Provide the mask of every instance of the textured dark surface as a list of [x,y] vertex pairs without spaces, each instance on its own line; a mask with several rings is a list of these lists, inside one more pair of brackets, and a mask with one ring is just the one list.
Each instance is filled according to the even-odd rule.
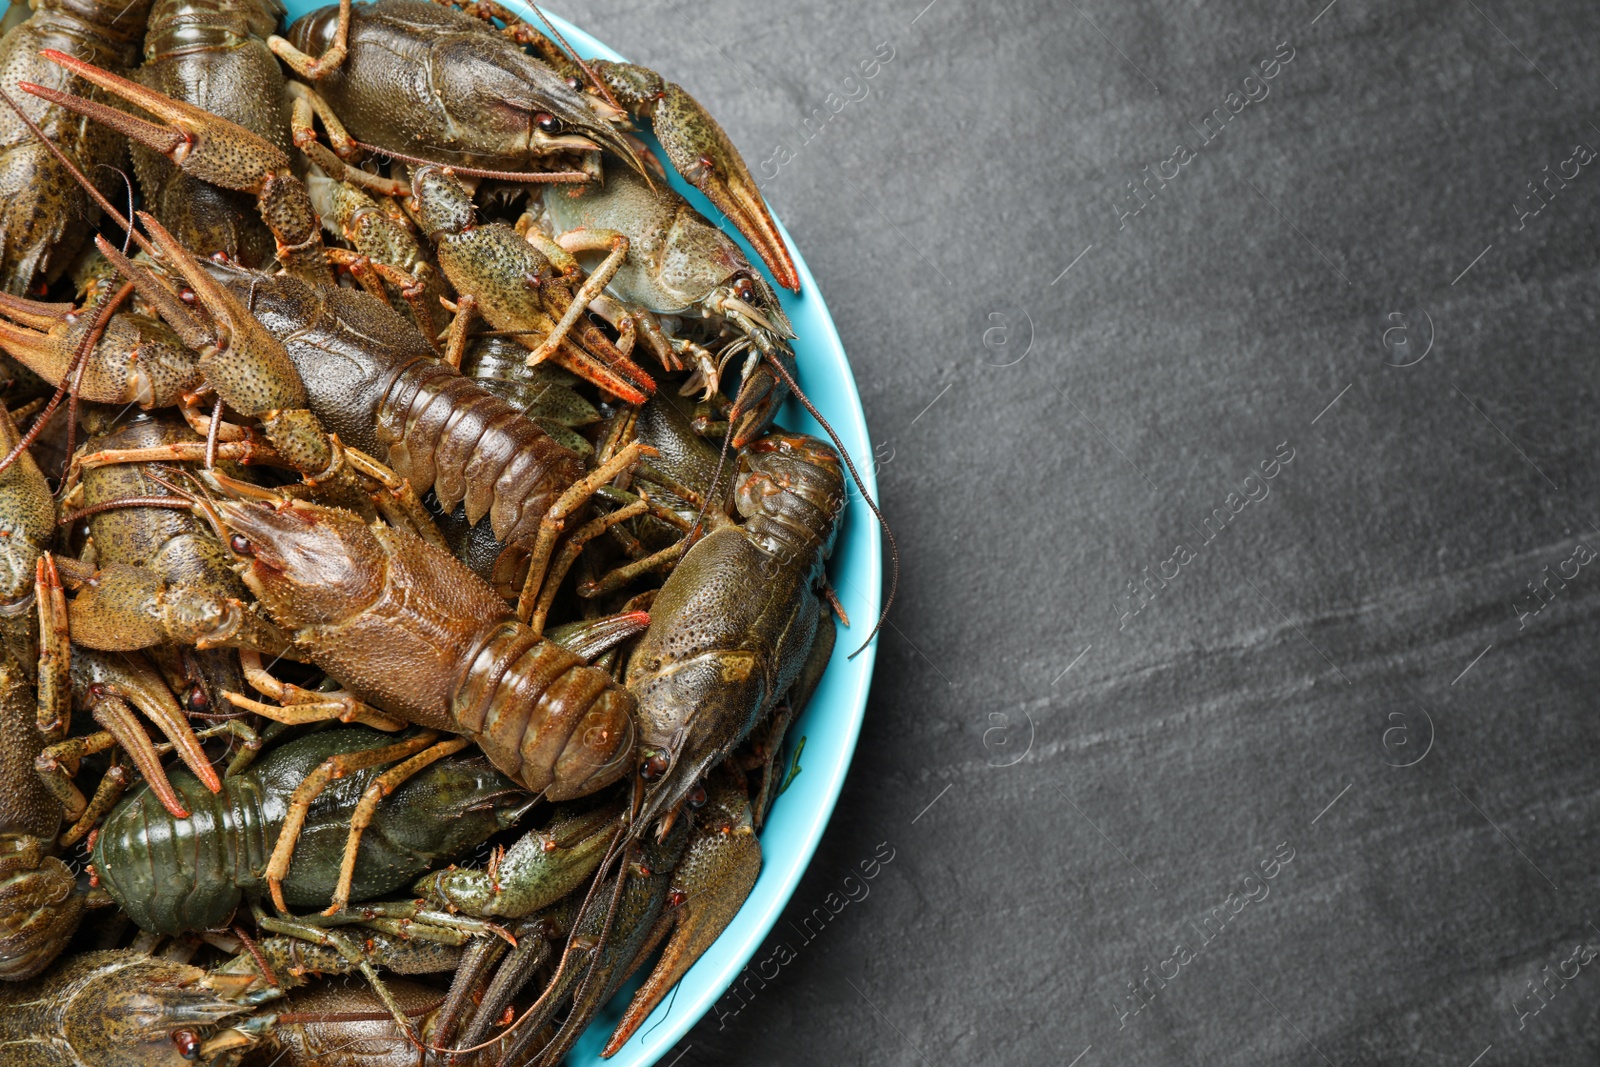
[[[756,167],[783,143],[794,156],[765,187],[820,280],[856,369],[906,570],[851,776],[813,866],[757,960],[794,955],[764,987],[753,977],[661,1062],[783,1064],[1592,1064],[1600,1054],[1600,962],[1574,950],[1599,942],[1594,646],[1600,631],[1600,566],[1585,566],[1535,615],[1528,587],[1599,544],[1594,410],[1600,160],[1588,165],[1519,229],[1533,182],[1599,141],[1595,4],[1469,0],[1401,5],[1355,0],[1268,3],[1030,2],[664,2],[553,4],[634,58],[668,71],[712,107]],[[1194,127],[1285,41],[1294,56],[1207,147]],[[796,928],[887,840],[894,859],[808,943]],[[886,40],[895,55],[809,142],[802,123]],[[1200,151],[1138,216],[1126,188],[1182,142]],[[1147,568],[1179,573],[1119,629],[1127,588]],[[1136,1015],[1127,985],[1148,969],[1178,974]],[[1207,544],[1202,522],[1232,494],[1261,491]],[[1243,881],[1285,841],[1294,858],[1270,882]],[[1294,458],[1269,482],[1243,480],[1286,441]],[[1220,904],[1226,930],[1203,947],[1195,928]],[[1228,894],[1268,894],[1229,916]],[[1182,940],[1196,958],[1167,963]]]

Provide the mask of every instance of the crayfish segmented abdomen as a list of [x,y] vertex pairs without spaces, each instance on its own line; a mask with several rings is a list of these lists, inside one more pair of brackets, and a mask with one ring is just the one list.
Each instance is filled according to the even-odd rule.
[[382,711],[421,726],[463,734],[479,744],[494,765],[529,790],[557,800],[586,795],[620,779],[630,767],[634,740],[633,697],[610,678],[515,619],[491,587],[448,553],[403,530],[368,526],[348,512],[285,500],[278,504],[223,502],[218,509],[240,552],[251,559],[242,575],[273,619],[292,633],[299,648],[334,679]]
[[[223,925],[244,896],[263,892],[270,853],[285,823],[295,789],[327,758],[373,749],[393,740],[375,731],[356,727],[313,734],[277,748],[244,773],[225,780],[222,792],[213,795],[190,774],[175,771],[171,780],[191,812],[190,820],[173,819],[146,786],[126,798],[105,822],[94,848],[94,866],[108,892],[142,929],[169,935]],[[364,901],[399,889],[437,860],[452,858],[514,822],[532,802],[505,777],[478,760],[454,759],[432,763],[378,807],[363,837],[353,878],[353,898]],[[310,805],[282,891],[294,906],[324,906],[333,892],[354,808],[382,768],[374,765],[333,781]]]
[[471,524],[488,513],[496,538],[507,543],[529,545],[548,506],[582,475],[581,459],[555,441],[520,410],[436,358],[433,349],[413,325],[382,302],[361,291],[316,288],[293,278],[214,267],[214,275],[249,304],[265,328],[281,340],[305,385],[311,409],[341,440],[381,459],[420,493],[432,488],[448,510],[464,501]]

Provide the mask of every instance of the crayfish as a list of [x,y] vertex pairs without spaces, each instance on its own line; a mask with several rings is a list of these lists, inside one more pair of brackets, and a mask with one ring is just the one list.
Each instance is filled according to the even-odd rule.
[[[618,1051],[737,914],[762,871],[760,832],[780,791],[786,735],[828,669],[845,617],[826,575],[856,468],[833,444],[777,425],[791,396],[833,433],[799,387],[805,371],[780,290],[799,291],[801,272],[736,148],[684,88],[644,66],[585,59],[493,2],[344,1],[282,27],[278,0],[138,0],[116,17],[87,1],[44,0],[0,45],[0,352],[0,770],[0,1045],[27,1067],[457,1062],[554,1066],[634,973],[648,972],[603,1053]],[[665,169],[635,132],[648,121],[665,159],[748,237],[754,256],[665,184]],[[122,195],[114,167],[131,143],[134,175]]]

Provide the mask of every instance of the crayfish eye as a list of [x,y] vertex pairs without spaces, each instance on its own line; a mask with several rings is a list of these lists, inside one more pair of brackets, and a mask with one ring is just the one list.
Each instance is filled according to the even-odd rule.
[[690,792],[687,796],[686,801],[690,808],[694,809],[698,809],[704,806],[707,801],[707,794],[703,784],[697,784]]
[[188,1060],[197,1059],[201,1043],[198,1037],[193,1031],[185,1029],[174,1032],[171,1036],[172,1043],[179,1055]]
[[561,127],[558,121],[552,114],[545,112],[538,112],[533,116],[533,120],[538,127],[543,131],[547,133],[554,133]]
[[734,288],[736,294],[739,299],[747,303],[752,302],[755,298],[755,287],[750,278],[740,278],[735,284]]
[[654,780],[664,774],[669,769],[670,759],[663,753],[657,752],[645,758],[640,769],[640,777],[646,781]]
[[189,712],[198,713],[204,713],[209,712],[211,707],[209,697],[204,687],[197,683],[192,685],[186,696],[186,708]]
[[229,544],[231,550],[236,554],[243,556],[253,556],[254,552],[252,543],[242,535],[235,534],[230,537]]

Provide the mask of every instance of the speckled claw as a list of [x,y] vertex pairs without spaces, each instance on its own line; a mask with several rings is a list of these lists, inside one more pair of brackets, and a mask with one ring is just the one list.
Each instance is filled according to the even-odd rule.
[[185,172],[209,182],[239,191],[257,192],[272,171],[289,167],[289,160],[283,152],[254,133],[234,123],[109,72],[63,52],[47,49],[40,54],[88,81],[156,116],[161,122],[151,123],[112,106],[27,82],[20,85],[25,91],[87,116],[164,155]]
[[0,349],[53,385],[58,385],[75,365],[82,367],[74,383],[79,399],[103,404],[138,404],[146,409],[176,405],[186,393],[201,385],[194,358],[167,326],[144,317],[119,314],[100,324],[101,337],[87,357],[78,362],[78,349],[98,324],[95,305],[46,304],[0,294]]
[[797,268],[786,244],[744,160],[715,119],[687,91],[646,68],[631,64],[597,61],[590,64],[621,104],[633,113],[650,117],[657,137],[674,168],[731,219],[764,260],[778,284],[796,293],[801,287]]
[[138,289],[186,344],[201,353],[197,366],[206,381],[234,412],[259,419],[269,442],[288,463],[311,479],[324,479],[342,471],[342,457],[335,443],[308,409],[304,384],[283,346],[249,312],[231,290],[223,286],[151,215],[138,211],[137,217],[162,255],[184,279],[206,316],[197,315],[146,268],[134,263],[101,236],[95,245]]
[[[138,710],[166,736],[178,757],[211,793],[220,793],[221,783],[192,727],[160,674],[144,659],[123,655],[111,655],[81,648],[74,651],[72,669],[74,688],[84,694],[81,699],[91,707],[98,702],[120,701]],[[147,774],[154,788],[157,778],[165,782],[165,774]]]
[[149,122],[109,105],[27,82],[18,83],[23,90],[92,119],[163,155],[188,175],[222,187],[255,195],[263,218],[277,241],[277,257],[285,269],[313,283],[331,283],[317,218],[306,189],[293,173],[286,153],[246,128],[56,50],[46,49],[41,54],[80,77],[156,116],[160,122]]
[[514,844],[490,870],[456,868],[430,873],[416,883],[413,892],[434,906],[480,918],[521,918],[551,905],[589,879],[612,843],[619,824],[620,805],[613,804],[586,812],[564,807],[544,830],[531,831]]
[[727,927],[752,890],[762,865],[761,847],[753,829],[752,808],[744,787],[735,774],[725,772],[713,776],[705,805],[696,813],[696,827],[687,852],[674,871],[667,901],[667,915],[671,917],[672,934],[658,963],[634,997],[601,1054],[606,1059],[618,1052],[666,995]]

